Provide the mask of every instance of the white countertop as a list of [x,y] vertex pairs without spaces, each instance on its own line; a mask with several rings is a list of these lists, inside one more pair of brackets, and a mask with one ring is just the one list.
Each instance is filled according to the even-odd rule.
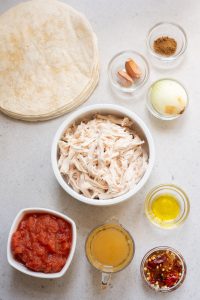
[[[200,50],[200,0],[167,0],[163,1],[153,0],[117,0],[113,1],[103,0],[70,0],[66,2],[84,13],[90,21],[98,37],[101,62],[101,77],[98,87],[90,98],[84,105],[96,103],[116,103],[129,108],[134,111],[146,122],[154,137],[156,149],[156,164],[149,181],[143,189],[132,199],[120,205],[103,208],[90,206],[82,204],[68,196],[58,184],[53,174],[50,161],[50,152],[53,135],[66,116],[51,121],[34,124],[17,121],[0,114],[0,153],[1,161],[0,170],[1,200],[0,219],[0,300],[30,300],[34,299],[51,300],[91,300],[106,299],[118,300],[168,299],[175,300],[200,299],[200,270],[199,266],[200,240],[200,209],[199,192],[200,172],[199,165],[200,143],[200,70],[199,64]],[[157,120],[150,116],[145,107],[145,93],[137,101],[131,100],[120,100],[110,90],[107,78],[107,65],[112,56],[123,49],[135,49],[146,55],[145,37],[149,28],[156,23],[164,20],[176,22],[183,26],[187,33],[189,42],[186,58],[177,69],[165,71],[159,71],[151,67],[150,79],[146,87],[154,80],[164,76],[174,77],[184,83],[189,93],[190,103],[188,110],[183,117],[174,122],[165,123]],[[6,246],[9,229],[15,216],[21,208],[39,206],[55,209],[67,214],[75,220],[78,228],[78,242],[75,256],[70,268],[64,277],[58,280],[43,280],[28,277],[13,269],[8,265],[6,257]],[[136,244],[136,253],[133,261],[127,269],[113,276],[111,286],[105,291],[100,290],[100,273],[92,268],[88,263],[84,254],[84,245],[87,234],[95,226],[102,223],[112,216],[119,218],[120,222],[132,233]],[[188,271],[186,279],[182,287],[173,293],[164,295],[157,294],[143,286],[139,270],[141,260],[146,251],[157,245],[168,245],[174,247],[182,253],[186,260]],[[167,232],[155,228],[145,219],[143,205],[146,193],[157,184],[170,182],[181,186],[189,196],[191,203],[191,213],[186,223],[180,228]],[[0,12],[21,1],[16,0],[0,0]]]

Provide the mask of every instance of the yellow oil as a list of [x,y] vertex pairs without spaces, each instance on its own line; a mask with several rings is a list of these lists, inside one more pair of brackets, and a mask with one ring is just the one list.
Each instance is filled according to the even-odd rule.
[[179,216],[181,210],[180,205],[178,200],[174,195],[170,194],[163,194],[154,198],[151,205],[151,209],[153,216],[161,222],[173,221],[174,220]]
[[114,272],[120,270],[131,260],[133,253],[134,248],[132,239],[128,232],[119,225],[115,224],[108,224],[101,226],[94,230],[90,235],[86,243],[86,253],[88,258],[92,265],[101,270],[107,272],[105,271]]

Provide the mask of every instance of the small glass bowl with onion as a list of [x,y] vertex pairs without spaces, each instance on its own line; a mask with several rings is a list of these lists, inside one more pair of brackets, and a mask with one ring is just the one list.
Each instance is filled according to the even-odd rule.
[[157,118],[166,121],[170,121],[178,118],[182,116],[188,106],[189,100],[188,94],[185,88],[178,80],[171,78],[161,78],[153,83],[150,87],[147,94],[147,107],[150,113]]

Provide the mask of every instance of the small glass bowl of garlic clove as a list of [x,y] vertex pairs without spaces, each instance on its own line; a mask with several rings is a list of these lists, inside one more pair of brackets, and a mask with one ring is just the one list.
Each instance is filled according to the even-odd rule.
[[140,91],[147,81],[149,77],[149,66],[147,61],[142,55],[135,51],[129,50],[118,53],[111,60],[108,66],[108,74],[111,85],[114,91],[118,94],[123,97],[129,97],[131,98],[135,96],[136,92]]

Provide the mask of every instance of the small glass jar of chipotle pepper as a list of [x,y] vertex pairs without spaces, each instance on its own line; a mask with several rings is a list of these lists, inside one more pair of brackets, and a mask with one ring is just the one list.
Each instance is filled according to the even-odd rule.
[[152,289],[158,292],[170,292],[175,290],[180,287],[184,280],[186,276],[186,265],[184,259],[180,253],[176,250],[170,247],[165,246],[162,246],[151,249],[149,252],[148,251],[142,260],[140,269],[142,278],[146,284]]

